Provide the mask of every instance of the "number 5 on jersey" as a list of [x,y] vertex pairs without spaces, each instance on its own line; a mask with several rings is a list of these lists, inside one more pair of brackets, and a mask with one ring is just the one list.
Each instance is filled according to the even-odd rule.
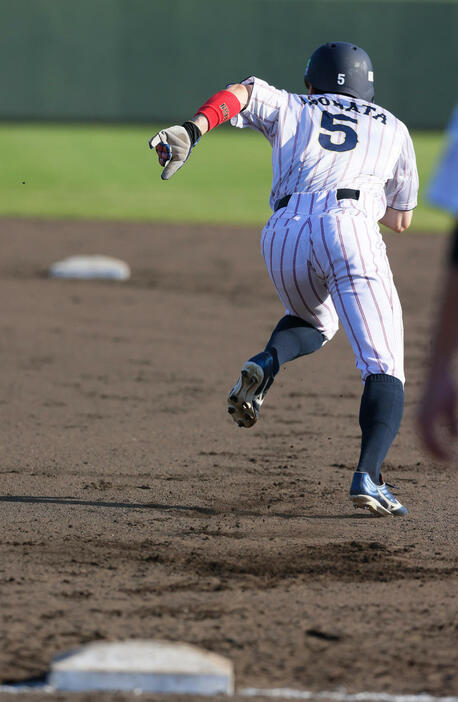
[[335,120],[350,122],[357,124],[357,120],[347,115],[341,114],[335,115],[327,111],[322,111],[321,128],[328,132],[342,132],[345,136],[343,142],[339,144],[333,142],[330,135],[320,132],[318,140],[323,149],[333,151],[342,152],[354,149],[358,142],[357,132],[351,126],[344,124],[335,123]]

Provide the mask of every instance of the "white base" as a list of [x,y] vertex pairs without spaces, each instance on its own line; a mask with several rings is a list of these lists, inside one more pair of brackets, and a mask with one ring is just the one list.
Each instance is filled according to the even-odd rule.
[[125,690],[163,693],[212,695],[223,694],[233,694],[234,684],[233,666],[230,660],[186,644],[157,641],[127,641],[110,643],[102,642],[87,645],[75,651],[71,651],[53,660],[46,684],[58,691]]
[[50,277],[59,278],[84,279],[104,279],[125,280],[130,277],[130,268],[124,261],[111,257],[96,255],[88,255],[86,256],[73,256],[56,262],[50,266],[49,271]]
[[204,695],[232,694],[228,686],[228,677],[202,674],[194,675],[160,674],[108,673],[60,672],[51,674],[48,678],[48,685],[58,691],[135,691],[161,693],[189,694]]

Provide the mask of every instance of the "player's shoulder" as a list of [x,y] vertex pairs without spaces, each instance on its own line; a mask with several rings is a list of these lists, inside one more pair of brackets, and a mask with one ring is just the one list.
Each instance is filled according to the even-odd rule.
[[286,109],[289,102],[289,94],[286,90],[273,86],[265,80],[259,77],[253,75],[246,78],[239,82],[243,85],[250,85],[252,88],[250,100],[245,110],[258,109],[260,103],[275,110]]
[[[276,92],[286,92],[274,86],[269,83],[265,80],[257,76],[251,75],[237,82],[243,85],[252,85],[259,89],[268,90]],[[228,84],[231,85],[232,83]]]
[[387,119],[394,125],[401,135],[406,136],[410,136],[409,130],[406,124],[398,117],[387,109],[383,107],[376,105],[377,108],[381,110],[387,115]]

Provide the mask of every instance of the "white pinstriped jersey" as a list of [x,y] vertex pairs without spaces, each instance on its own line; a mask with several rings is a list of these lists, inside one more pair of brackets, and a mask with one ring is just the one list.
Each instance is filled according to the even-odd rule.
[[[378,223],[385,213],[387,205],[397,210],[412,210],[417,203],[418,177],[413,146],[406,126],[393,115],[377,105],[337,94],[299,95],[276,89],[258,78],[252,77],[242,82],[254,85],[248,106],[230,122],[236,127],[250,127],[264,134],[272,146],[273,180],[270,201],[274,213],[264,227],[261,239],[261,250],[270,276],[287,314],[299,317],[320,331],[326,340],[331,340],[341,322],[351,343],[363,381],[371,374],[389,374],[404,382],[402,311]],[[357,199],[339,196],[337,191],[343,188],[360,191]],[[274,204],[288,194],[289,200],[276,209]]]
[[458,103],[453,113],[448,129],[448,142],[444,153],[428,189],[428,198],[431,203],[446,210],[458,218]]
[[277,200],[293,193],[305,193],[334,190],[338,188],[354,188],[370,196],[372,213],[376,221],[384,215],[387,205],[397,210],[411,210],[417,205],[418,177],[414,149],[407,127],[391,113],[375,104],[341,95],[333,94],[307,96],[289,93],[278,89],[255,77],[249,77],[243,83],[253,85],[252,95],[246,108],[231,120],[232,126],[252,128],[262,133],[272,145],[273,178],[270,203],[273,210]]

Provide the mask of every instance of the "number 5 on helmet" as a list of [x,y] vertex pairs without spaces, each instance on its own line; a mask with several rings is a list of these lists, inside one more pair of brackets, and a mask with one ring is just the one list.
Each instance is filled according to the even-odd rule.
[[184,164],[188,158],[192,149],[192,145],[190,137],[186,129],[182,126],[176,125],[160,131],[149,140],[149,145],[151,149],[155,149],[159,160],[160,165],[164,167],[161,177],[164,181],[170,179]]

